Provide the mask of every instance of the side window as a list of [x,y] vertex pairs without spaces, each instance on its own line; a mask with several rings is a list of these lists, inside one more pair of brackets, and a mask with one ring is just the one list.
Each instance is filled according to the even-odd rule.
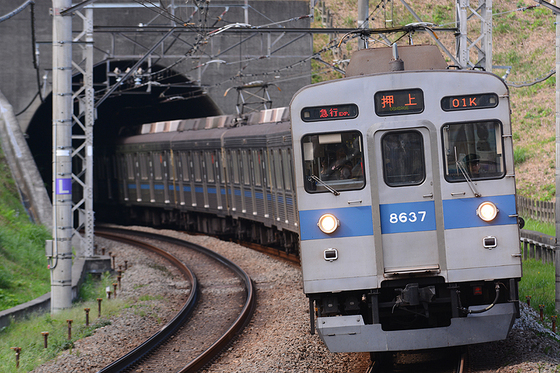
[[501,123],[497,121],[485,121],[480,122],[454,123],[445,125],[442,130],[444,150],[444,174],[447,181],[454,182],[465,181],[469,179],[476,180],[503,178],[505,172]]
[[181,154],[182,169],[183,181],[190,181],[190,175],[189,162],[187,157],[187,153],[183,152]]
[[163,158],[162,166],[165,180],[173,180],[173,171],[171,170],[170,169],[169,165],[170,159],[167,152],[162,152],[162,160]]
[[194,178],[196,182],[198,182],[202,181],[201,164],[201,152],[193,152],[194,158],[194,162],[193,166],[194,170]]
[[[362,189],[365,185],[364,169],[363,144],[361,132],[357,131],[340,132],[307,135],[302,138],[303,165],[305,186],[306,191],[311,193],[318,192],[327,192],[336,193],[340,191]],[[289,169],[290,164],[283,165]],[[290,162],[288,157],[285,163]]]
[[134,165],[133,158],[132,154],[126,154],[126,164],[128,179],[130,180],[134,180]]
[[275,149],[277,150],[273,150],[274,158],[274,167],[276,174],[276,186],[279,190],[284,188],[283,182],[282,169],[282,163],[280,151],[279,149]]
[[233,181],[235,184],[239,184],[240,182],[239,162],[238,157],[238,152],[236,151],[232,151],[231,153],[232,159],[231,157],[233,172]]
[[141,179],[143,180],[147,180],[148,178],[148,172],[146,158],[146,153],[139,153],[140,169]]
[[284,149],[282,150],[283,158],[283,169],[284,173],[285,189],[287,190],[291,190],[292,183],[291,164],[291,150],[289,149]]
[[275,175],[274,169],[275,170],[274,154],[273,150],[269,150],[267,151],[268,165],[268,169],[269,167],[268,174],[268,178],[269,178],[268,182],[268,186],[274,188],[276,188]]
[[210,182],[215,182],[215,162],[214,153],[209,151],[210,152],[206,152],[206,163],[207,181]]
[[261,174],[262,166],[261,160],[262,156],[262,150],[252,150],[253,156],[254,172],[255,176],[255,185],[257,186],[261,186],[262,184],[262,178]]
[[182,181],[183,179],[183,169],[182,152],[172,152],[173,157],[174,171],[174,176],[178,181]]
[[157,180],[162,180],[162,169],[163,157],[161,153],[153,153],[154,163],[154,179]]
[[400,132],[393,132],[385,134],[381,140],[383,163],[384,178],[386,184],[393,187],[404,186],[418,185],[424,182],[426,176],[423,143],[423,138],[420,132],[414,131],[404,131]]
[[153,155],[151,152],[147,154],[148,167],[149,175],[149,179],[152,180],[154,179],[154,168]]
[[247,150],[243,150],[241,153],[242,161],[243,177],[243,181],[245,185],[251,185],[251,176],[250,174],[251,166],[247,152]]

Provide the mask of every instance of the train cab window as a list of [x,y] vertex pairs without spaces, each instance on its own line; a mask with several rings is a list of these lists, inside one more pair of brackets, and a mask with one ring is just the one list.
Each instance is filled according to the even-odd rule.
[[503,177],[505,173],[501,123],[497,121],[474,122],[447,124],[442,128],[444,151],[444,173],[447,181],[454,182],[473,180],[495,179]]
[[417,185],[422,184],[425,179],[426,173],[422,134],[416,131],[400,131],[398,132],[391,132],[384,135],[381,140],[382,152],[383,171],[385,182],[388,186],[395,187]]
[[365,185],[362,134],[358,131],[305,135],[302,139],[302,149],[303,153],[305,186],[306,191],[311,193],[318,192],[330,192],[334,193],[340,191],[362,189]]

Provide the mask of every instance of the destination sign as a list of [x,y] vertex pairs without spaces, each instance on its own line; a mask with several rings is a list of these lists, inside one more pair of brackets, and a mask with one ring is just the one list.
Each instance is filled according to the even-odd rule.
[[342,104],[340,105],[329,105],[325,106],[309,107],[302,109],[301,114],[301,119],[305,122],[309,122],[342,119],[352,119],[358,117],[358,109],[357,105],[353,104]]
[[385,116],[400,115],[415,114],[423,112],[424,106],[423,91],[420,89],[407,89],[409,90],[386,91],[381,91],[374,94],[374,101],[375,111],[378,116]]
[[465,110],[474,109],[493,108],[498,105],[498,96],[493,93],[486,93],[484,94],[476,94],[470,95],[452,96],[444,97],[441,101],[441,106],[444,111],[448,111]]

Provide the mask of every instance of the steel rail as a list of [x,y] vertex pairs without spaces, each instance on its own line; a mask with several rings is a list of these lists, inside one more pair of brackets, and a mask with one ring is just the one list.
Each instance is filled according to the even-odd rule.
[[191,291],[187,300],[181,309],[169,323],[133,350],[98,371],[98,373],[115,372],[120,372],[134,365],[177,331],[187,320],[193,311],[199,296],[198,291],[198,283],[196,277],[188,267],[179,260],[167,252],[152,245],[108,232],[104,229],[100,230],[99,227],[96,231],[96,235],[112,240],[141,247],[150,251],[154,252],[168,260],[172,265],[176,266],[191,284]]
[[[234,272],[244,283],[247,295],[246,301],[238,317],[226,332],[215,342],[212,345],[179,371],[181,373],[189,373],[198,371],[213,360],[233,339],[249,322],[256,306],[256,293],[251,279],[239,266],[213,251],[202,246],[179,239],[167,236],[152,233],[129,230],[118,228],[107,228],[103,227],[102,231],[106,232],[110,231],[116,234],[126,234],[155,239],[177,245],[188,247],[206,255],[219,262]],[[98,373],[121,371],[127,368],[116,366],[112,369],[99,371]],[[108,233],[101,233],[101,228],[96,228],[96,234],[100,235]],[[142,356],[134,359],[134,363],[138,362],[142,357],[147,355],[147,352]],[[103,369],[111,367],[119,361],[117,361]],[[173,333],[167,333],[166,339]],[[129,362],[126,367],[133,366]],[[149,351],[153,351],[154,346]],[[146,343],[152,339],[152,336]]]

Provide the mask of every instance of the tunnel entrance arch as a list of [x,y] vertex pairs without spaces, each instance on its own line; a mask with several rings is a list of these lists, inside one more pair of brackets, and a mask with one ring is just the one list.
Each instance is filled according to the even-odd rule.
[[[169,120],[196,118],[223,114],[221,110],[202,88],[180,73],[157,64],[150,66],[143,64],[133,78],[122,83],[97,109],[94,127],[94,153],[111,151],[112,145],[118,136],[134,129],[134,127],[146,123]],[[52,199],[52,92],[46,98],[34,114],[26,131],[28,144],[49,195]],[[96,100],[100,98],[109,87],[118,82],[119,77],[135,64],[137,60],[106,60],[95,65],[93,77]],[[82,74],[75,74],[72,79],[73,91],[82,86]],[[151,82],[144,83],[144,79],[148,74],[152,78],[159,73],[157,85]],[[81,112],[76,102],[74,113]]]

